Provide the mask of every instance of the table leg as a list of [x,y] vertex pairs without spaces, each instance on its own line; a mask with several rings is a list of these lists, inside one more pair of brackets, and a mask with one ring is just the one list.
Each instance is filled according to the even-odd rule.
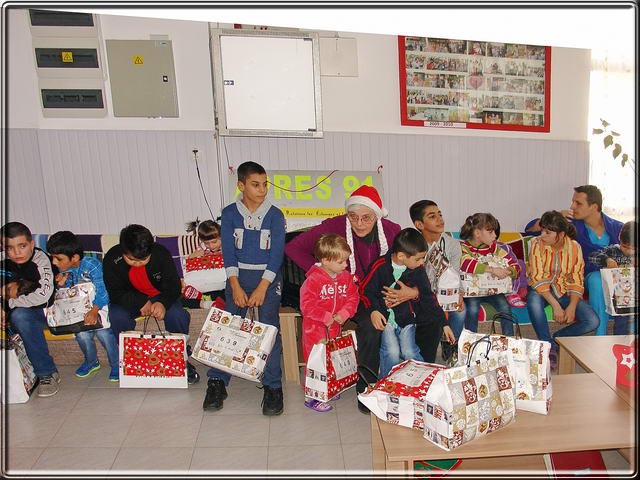
[[635,467],[636,449],[634,448],[631,448],[627,449],[618,449],[618,451],[629,463],[630,469],[632,472],[635,471]]
[[296,314],[280,314],[280,331],[282,339],[283,363],[285,381],[299,383],[300,379],[298,361],[298,353],[296,335]]
[[570,374],[575,373],[576,363],[575,358],[569,354],[569,352],[561,345],[559,345],[558,371],[558,374]]
[[371,421],[371,435],[372,457],[372,468],[375,473],[384,473],[385,467],[385,453],[383,441],[377,421],[377,417],[370,413]]

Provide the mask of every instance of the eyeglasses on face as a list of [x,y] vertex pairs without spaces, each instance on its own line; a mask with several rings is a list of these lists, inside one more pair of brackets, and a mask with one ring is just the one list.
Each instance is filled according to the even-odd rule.
[[359,221],[360,222],[364,224],[368,224],[373,223],[376,219],[377,218],[373,215],[367,214],[361,216],[357,216],[359,215],[353,213],[349,213],[348,216],[349,220],[356,225]]

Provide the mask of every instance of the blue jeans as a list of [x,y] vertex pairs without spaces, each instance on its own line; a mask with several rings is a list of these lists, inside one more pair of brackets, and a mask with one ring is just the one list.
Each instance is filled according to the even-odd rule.
[[[267,289],[263,305],[258,308],[259,322],[274,326],[279,329],[279,311],[282,287],[282,275],[279,271],[274,280]],[[282,348],[281,337],[277,333],[275,343],[267,359],[261,383],[271,388],[282,388],[281,356]],[[238,278],[239,283],[247,295],[250,296],[262,279],[263,270],[249,270],[241,269]],[[234,303],[230,282],[227,282],[225,293],[226,299],[226,311],[246,318],[248,309],[239,307]],[[227,386],[232,376],[228,373],[214,368],[210,368],[206,375],[211,379],[221,379]]]
[[47,326],[45,314],[43,308],[28,308],[18,307],[10,311],[10,322],[13,328],[22,337],[27,355],[34,369],[35,374],[39,377],[47,376],[57,371],[55,364],[49,353],[48,348],[43,329]]
[[413,359],[414,360],[423,361],[420,351],[415,341],[416,324],[410,324],[404,327],[393,326],[388,322],[381,335],[380,356],[380,379],[388,374],[392,367],[400,363],[405,360]]
[[94,340],[96,336],[103,346],[106,352],[111,367],[114,368],[118,367],[119,357],[118,344],[115,336],[111,328],[101,328],[103,329],[85,331],[76,333],[75,336],[77,342],[84,355],[86,363],[93,364],[98,361],[96,346]]
[[[448,323],[454,334],[456,339],[458,339],[460,335],[463,328],[471,329],[467,322],[467,313],[466,308],[462,311],[452,311],[446,312],[448,317]],[[476,322],[476,330],[477,328],[477,320]]]
[[[533,288],[529,287],[527,301],[527,306],[533,327],[539,339],[550,342],[557,349],[557,345],[551,336],[546,315],[544,309],[548,303],[543,296],[536,292]],[[575,321],[567,326],[556,332],[552,337],[573,336],[580,336],[592,331],[598,326],[599,319],[592,307],[580,298],[576,308]],[[556,299],[564,310],[570,303],[569,294],[565,294]]]
[[[111,329],[117,341],[119,341],[119,334],[123,331],[134,330],[136,325],[135,318],[140,317],[140,311],[128,308],[112,302],[109,305],[109,320],[111,324]],[[181,300],[178,299],[166,310],[164,319],[166,331],[172,333],[180,333],[189,334],[190,315],[188,311],[184,309]],[[151,319],[149,327],[155,327],[155,323]],[[157,300],[157,297],[149,299],[153,302]]]
[[[468,329],[474,332],[477,332],[478,326],[478,317],[481,303],[487,303],[492,305],[498,313],[503,313],[511,315],[511,308],[506,299],[504,294],[498,294],[494,295],[481,297],[464,297],[465,310],[467,311],[466,318],[466,325]],[[510,320],[500,320],[502,334],[508,336],[513,336],[513,324]]]

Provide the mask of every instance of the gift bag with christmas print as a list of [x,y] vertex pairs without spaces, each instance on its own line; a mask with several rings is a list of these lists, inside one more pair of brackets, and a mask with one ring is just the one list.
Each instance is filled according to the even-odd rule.
[[388,375],[369,387],[362,393],[358,394],[358,399],[377,417],[387,422],[421,430],[423,425],[424,395],[436,377],[445,367],[439,365],[413,360],[406,360],[392,368]]
[[143,333],[136,331],[120,332],[119,337],[119,387],[124,388],[187,388],[186,347],[189,335],[163,332],[158,324],[159,333],[152,334],[147,332],[148,316],[145,320]]
[[[508,294],[513,292],[513,283],[512,278],[508,276],[505,278],[501,279],[489,273],[478,274],[461,272],[461,289],[464,297],[478,297],[489,296],[497,294]],[[509,268],[508,260],[494,255],[481,255],[476,260],[480,263],[488,264],[491,267]]]
[[[232,375],[254,381],[259,382],[263,375],[267,359],[275,342],[278,329],[274,326],[262,323],[255,319],[243,318],[212,306],[204,323],[192,353],[194,359],[204,364],[226,372]],[[249,310],[250,314],[257,317],[257,307]]]
[[184,286],[191,286],[200,292],[206,292],[220,290],[224,290],[227,279],[221,252],[214,253],[208,252],[201,256],[191,258],[185,257],[181,258],[184,275]]
[[515,385],[511,367],[510,350],[502,351],[485,359],[472,361],[474,347],[483,343],[489,339],[483,339],[472,345],[471,355],[466,365],[448,368],[438,372],[424,395],[424,411],[423,415],[424,427],[424,437],[444,450],[450,451],[462,445],[505,427],[514,421],[516,416],[515,401]]
[[[10,334],[9,339],[3,339],[0,354],[1,360],[6,360],[7,364],[7,368],[3,370],[6,374],[6,381],[3,387],[2,401],[8,404],[27,402],[37,383],[37,378],[31,363],[26,354],[24,344],[19,334]],[[0,363],[0,367],[4,367],[4,363]],[[2,352],[6,346],[7,352]]]
[[441,238],[439,244],[433,245],[426,255],[425,262],[425,268],[433,291],[435,292],[438,303],[444,311],[456,311],[458,308],[461,281],[459,273],[452,267],[445,253],[445,243],[444,238]]
[[46,314],[47,322],[50,332],[54,335],[64,335],[83,331],[99,329],[110,326],[108,319],[108,305],[99,310],[96,324],[88,325],[84,323],[85,316],[93,307],[93,303],[96,293],[95,285],[91,282],[87,282],[83,281],[66,288],[58,288],[54,294],[54,303],[50,307],[46,308]]
[[304,392],[306,397],[326,402],[338,395],[343,391],[355,385],[358,377],[356,354],[356,341],[355,332],[351,330],[344,332],[336,338],[324,340],[314,345],[307,360],[305,371],[305,385]]
[[635,277],[636,271],[634,267],[623,267],[619,268],[605,268],[600,270],[606,311],[609,315],[616,316],[635,314],[637,306],[636,285]]
[[[522,339],[519,324],[515,322],[516,338],[495,334],[495,325],[498,320],[505,319],[514,322],[513,318],[507,314],[498,313],[493,317],[491,334],[489,336],[491,347],[488,353],[490,357],[507,350],[511,351],[513,363],[511,367],[515,379],[516,397],[516,408],[523,410],[541,414],[548,414],[551,403],[552,395],[551,366],[550,368],[549,353],[552,345],[548,342],[524,338]],[[458,340],[458,366],[467,364],[471,345],[487,335],[472,332],[464,328]]]
[[616,383],[622,385],[631,387],[635,387],[636,371],[636,352],[635,341],[630,345],[625,345],[617,344],[613,346],[612,350],[616,360]]

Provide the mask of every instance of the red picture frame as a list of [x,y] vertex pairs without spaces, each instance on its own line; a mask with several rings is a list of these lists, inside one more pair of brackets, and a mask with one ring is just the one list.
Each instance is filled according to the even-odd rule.
[[411,126],[540,132],[549,133],[550,127],[551,47],[510,43],[407,36],[398,36],[401,125]]

